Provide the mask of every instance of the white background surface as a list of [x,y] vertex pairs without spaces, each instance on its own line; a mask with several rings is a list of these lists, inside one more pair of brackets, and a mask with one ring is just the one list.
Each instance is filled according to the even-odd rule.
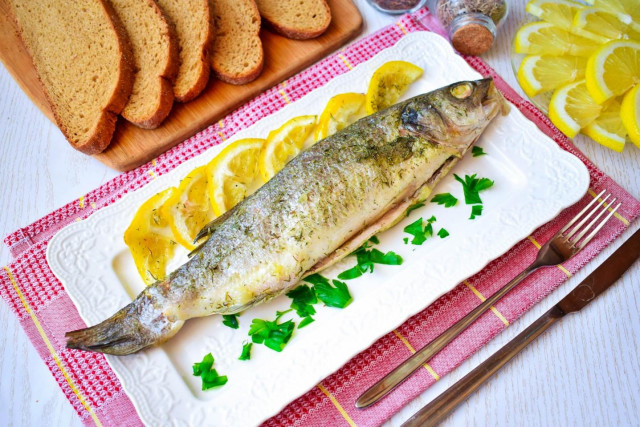
[[[578,314],[568,317],[537,340],[455,411],[446,421],[447,425],[637,425],[640,418],[640,314],[640,263],[636,263],[614,287]],[[1,186],[0,235],[4,236],[106,182],[117,174],[100,163],[71,149],[57,128],[46,119],[19,88],[4,68],[0,67],[0,179]],[[0,303],[0,425],[81,425],[79,419],[27,338],[7,304]],[[565,295],[639,227],[637,220],[625,234],[567,282],[449,375],[443,378],[392,419],[387,425],[396,426],[499,348]],[[577,137],[576,144],[594,163],[636,197],[640,199],[640,150],[630,145],[620,154],[606,149],[583,137]],[[512,0],[510,13],[492,50],[482,57],[521,93],[512,71],[509,59],[510,46],[519,21],[524,13],[524,0]],[[363,37],[397,19],[380,14],[367,5],[364,0],[355,0],[365,20]],[[0,246],[0,265],[10,263],[9,249]]]

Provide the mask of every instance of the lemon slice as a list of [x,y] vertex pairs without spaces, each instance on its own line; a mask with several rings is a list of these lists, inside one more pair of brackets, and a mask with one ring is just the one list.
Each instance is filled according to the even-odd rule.
[[556,90],[553,95],[549,107],[549,117],[554,124],[566,135],[571,138],[575,137],[579,131],[597,118],[602,110],[603,107],[595,102],[591,97],[586,87],[584,79],[561,87]]
[[588,59],[585,77],[588,90],[597,103],[602,103],[611,98],[622,94],[640,81],[640,42],[632,41],[611,41],[600,48]]
[[525,7],[525,11],[545,21],[553,24],[561,28],[569,30],[571,27],[575,13],[584,7],[585,5],[566,0],[530,0]]
[[597,8],[608,11],[630,15],[634,22],[640,22],[640,2],[637,0],[593,0],[593,5]]
[[149,285],[166,277],[166,266],[168,261],[173,255],[176,246],[170,226],[170,220],[163,215],[161,207],[177,190],[174,186],[151,197],[139,208],[124,235],[124,240],[130,251],[137,269],[145,284]]
[[634,144],[640,148],[640,85],[637,85],[625,95],[622,102],[620,114],[624,126],[628,134],[629,138]]
[[420,67],[405,61],[391,61],[384,64],[375,71],[370,81],[365,100],[365,113],[371,114],[384,109],[396,103],[402,94],[407,90],[408,86],[422,75],[423,71]]
[[571,82],[584,78],[584,72],[588,58],[571,56],[560,57],[541,55],[531,55],[524,58],[520,66],[517,74],[518,80],[523,89],[528,96],[532,97],[540,93],[552,90]]
[[620,114],[621,105],[619,99],[614,99],[605,106],[599,116],[592,122],[585,127],[582,132],[597,142],[615,151],[622,152],[624,148],[627,132],[622,122]]
[[640,31],[638,31],[632,26],[633,22],[632,18],[628,15],[610,11],[606,11],[596,8],[584,8],[575,14],[573,22],[574,29],[582,29],[591,33],[596,33],[613,40],[618,39],[640,39]]
[[312,134],[315,128],[317,116],[313,115],[307,115],[292,118],[279,128],[270,132],[259,156],[258,165],[263,182],[266,182],[278,172],[294,157],[301,151],[307,140]]
[[235,141],[223,149],[207,166],[209,199],[215,216],[220,216],[258,188],[255,182],[258,170],[257,165],[260,151],[265,143],[265,139],[249,138]]
[[182,179],[178,188],[162,207],[162,214],[169,219],[169,224],[176,241],[189,250],[195,249],[193,241],[200,230],[215,217],[209,198],[208,185],[209,178],[206,166],[201,166],[190,172],[186,177]]
[[345,93],[334,96],[330,99],[319,118],[314,137],[316,141],[323,139],[341,130],[359,119],[365,115],[364,109],[365,99],[365,95],[360,93]]
[[583,37],[573,34],[554,25],[546,22],[534,22],[522,26],[518,31],[515,38],[515,53],[528,54],[555,55],[558,56],[566,55],[581,56],[588,56],[597,49],[598,43]]

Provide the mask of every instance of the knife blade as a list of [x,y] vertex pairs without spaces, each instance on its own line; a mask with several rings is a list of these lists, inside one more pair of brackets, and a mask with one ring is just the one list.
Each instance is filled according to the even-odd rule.
[[446,417],[457,405],[461,403],[482,384],[530,343],[551,326],[561,319],[567,314],[579,311],[616,282],[633,264],[640,256],[640,228],[609,257],[566,296],[532,324],[499,350],[436,398],[421,409],[404,423],[401,427],[427,426],[436,425]]

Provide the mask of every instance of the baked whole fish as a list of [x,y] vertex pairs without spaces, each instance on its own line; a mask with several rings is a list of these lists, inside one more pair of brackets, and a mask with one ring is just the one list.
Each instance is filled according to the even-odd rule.
[[508,107],[490,79],[459,82],[397,104],[360,120],[301,153],[260,189],[222,216],[207,225],[199,236],[210,236],[189,261],[168,276],[143,290],[135,300],[108,319],[92,327],[67,333],[67,347],[119,355],[129,354],[170,339],[188,319],[217,313],[232,314],[277,296],[295,287],[299,280],[332,264],[350,253],[372,236],[402,220],[408,207],[427,198],[436,184],[468,150],[495,116]]

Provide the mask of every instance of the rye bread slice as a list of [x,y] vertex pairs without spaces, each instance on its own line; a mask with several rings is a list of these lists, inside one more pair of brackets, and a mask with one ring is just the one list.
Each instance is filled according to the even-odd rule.
[[255,0],[261,15],[268,25],[276,31],[286,37],[293,39],[307,39],[314,38],[322,34],[328,27],[331,21],[331,12],[329,7],[325,0]]
[[20,36],[31,57],[58,126],[74,148],[86,154],[97,154],[108,146],[114,131],[117,118],[127,101],[131,92],[133,79],[128,40],[111,6],[101,0],[79,0],[68,2],[53,0],[10,0],[12,11],[20,29]]
[[175,99],[180,102],[186,102],[198,96],[206,86],[210,73],[210,69],[208,61],[209,49],[213,34],[208,0],[156,0],[168,21],[173,25],[178,39],[180,64],[173,88]]
[[137,126],[150,129],[159,126],[171,110],[174,101],[173,86],[179,67],[178,46],[177,36],[166,20],[161,10],[153,0],[109,0],[123,25],[127,33],[132,49],[134,65],[134,76],[132,92],[121,114],[127,120]]
[[262,43],[259,35],[261,23],[259,12],[254,0],[211,0],[210,4],[212,17],[216,33],[211,45],[210,61],[212,69],[216,77],[225,82],[238,85],[247,83],[258,77],[262,70],[264,62]]

